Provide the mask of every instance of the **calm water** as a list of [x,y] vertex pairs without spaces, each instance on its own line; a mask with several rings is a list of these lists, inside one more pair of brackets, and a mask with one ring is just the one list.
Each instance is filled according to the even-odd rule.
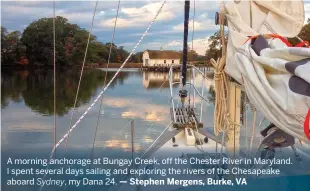
[[[82,157],[96,156],[131,157],[131,139],[130,120],[134,119],[134,147],[136,152],[144,152],[171,121],[169,100],[170,96],[169,84],[164,82],[168,77],[168,73],[158,73],[135,70],[125,70],[119,74],[108,90],[104,94],[101,111],[99,111],[100,103],[95,105],[73,131],[70,135],[66,152],[64,141],[57,149],[56,154],[68,156],[72,155]],[[5,169],[7,157],[48,157],[53,147],[54,141],[53,116],[53,71],[38,70],[34,71],[14,71],[2,70],[1,81],[1,95],[2,159],[2,164]],[[79,71],[59,71],[57,75],[56,87],[57,91],[57,113],[56,140],[60,140],[67,131],[69,126],[79,75]],[[76,110],[73,119],[74,124],[95,99],[104,86],[104,80],[106,71],[98,69],[86,70],[82,79]],[[203,79],[205,85],[204,97],[209,101],[201,102],[196,94],[195,105],[199,112],[202,103],[203,103],[203,114],[201,118],[205,128],[212,133],[214,105],[214,91],[212,91],[212,81],[204,79],[200,75],[196,75],[196,86],[201,91]],[[250,141],[252,115],[248,110],[248,128],[241,127],[240,145],[247,148]],[[257,147],[260,140],[259,131],[269,123],[265,121],[261,128],[256,127],[253,148]],[[93,154],[92,150],[98,114],[100,118]],[[109,81],[116,71],[111,70],[106,73]],[[175,82],[180,81],[179,73],[175,73],[173,77]],[[262,116],[258,113],[256,125],[262,120]],[[180,88],[176,85],[173,89],[175,96]],[[33,190],[33,187],[27,187],[22,190]],[[1,175],[6,176],[4,170]],[[161,90],[157,89],[162,85]]]
[[[94,147],[102,149],[112,148],[126,151],[131,149],[131,136],[130,125],[125,125],[134,118],[134,132],[135,150],[140,151],[152,143],[170,121],[170,106],[169,101],[170,95],[169,84],[164,82],[168,77],[168,73],[158,73],[135,70],[127,70],[120,73],[110,87],[104,94],[102,109],[99,111],[100,103],[96,104],[69,136],[68,148],[88,149],[92,148],[98,114],[101,116]],[[53,115],[53,71],[38,70],[34,71],[11,71],[3,70],[1,85],[2,95],[1,100],[2,122],[2,148],[11,150],[23,148],[44,149],[51,150],[54,142]],[[79,77],[79,71],[59,71],[56,78],[57,100],[56,108],[57,112],[56,141],[60,140],[68,129],[77,86]],[[93,69],[85,72],[82,79],[76,110],[73,119],[74,124],[95,99],[104,86],[105,70]],[[205,128],[213,127],[214,97],[211,80],[205,80],[205,92],[204,96],[209,102],[203,102],[203,115],[201,118]],[[201,90],[203,80],[200,75],[196,75],[195,85]],[[195,105],[200,111],[201,101],[196,94]],[[111,70],[107,71],[107,80],[110,80],[116,71]],[[175,73],[173,77],[174,81],[180,81],[179,73]],[[176,96],[180,87],[174,85],[174,92]],[[58,148],[63,149],[65,144],[63,144]],[[192,94],[190,103],[194,102]],[[258,123],[262,118],[258,116]],[[158,89],[162,84],[162,88]]]
[[[116,148],[124,151],[131,149],[131,140],[130,125],[125,126],[132,118],[134,120],[135,133],[134,131],[135,148],[137,151],[142,149],[154,140],[170,121],[169,97],[170,93],[168,83],[164,84],[162,89],[157,90],[168,77],[168,73],[160,73],[144,72],[137,70],[129,70],[121,72],[104,95],[102,108],[100,112],[100,122],[95,143],[95,148]],[[1,86],[2,90],[1,104],[2,118],[2,146],[6,149],[12,149],[27,148],[38,149],[42,148],[50,150],[52,148],[54,132],[53,125],[53,71],[19,71],[15,72],[3,70]],[[57,73],[57,79],[56,83],[57,93],[57,120],[56,137],[57,141],[61,138],[68,129],[77,86],[79,77],[79,71],[62,71]],[[77,108],[74,114],[73,123],[76,121],[94,100],[103,87],[104,81],[105,71],[97,69],[86,71],[83,77],[77,103]],[[92,147],[100,103],[97,103],[74,130],[70,137],[68,144],[68,148],[80,148],[84,149]],[[211,127],[213,107],[211,93],[205,96],[210,99],[210,103],[204,103],[204,110],[207,115],[201,119],[205,122],[205,126]],[[115,73],[115,71],[109,71],[107,77],[108,81]],[[179,74],[174,74],[174,81],[180,81]],[[201,103],[197,97],[196,102],[197,106]],[[178,91],[177,86],[173,90]],[[197,86],[202,86],[198,82]],[[202,81],[198,79],[197,82]]]
[[[131,142],[130,119],[134,119],[134,135],[135,151],[144,151],[171,121],[169,100],[170,96],[169,83],[164,83],[168,77],[168,73],[156,73],[131,69],[122,71],[104,94],[101,112],[99,109],[100,105],[99,100],[69,136],[68,148],[86,151],[85,154],[89,153],[92,149],[98,115],[100,120],[97,133],[94,152],[100,155],[102,150],[109,149],[123,151],[131,151]],[[53,112],[53,71],[40,70],[32,71],[16,71],[2,70],[1,88],[2,92],[1,103],[2,118],[1,122],[2,130],[2,149],[7,150],[21,150],[34,152],[41,149],[48,154],[51,150],[54,143]],[[59,71],[56,78],[57,100],[56,109],[57,114],[56,137],[57,143],[68,130],[79,77],[79,71],[71,71]],[[73,119],[73,125],[95,99],[104,86],[104,79],[106,71],[98,69],[85,70],[82,80],[76,108]],[[195,86],[201,91],[203,79],[205,86],[204,96],[209,102],[201,102],[200,98],[196,94],[195,105],[199,112],[202,103],[203,103],[203,114],[201,118],[205,128],[212,131],[214,106],[214,93],[211,80],[206,80],[196,73],[195,78]],[[250,142],[244,137],[251,134],[252,115],[248,110],[248,130],[243,126],[241,130],[241,146],[245,146]],[[261,128],[255,128],[255,140],[260,141],[259,131],[269,123],[265,121]],[[107,80],[111,79],[117,70],[108,70],[107,75]],[[180,81],[179,73],[174,73],[173,81]],[[65,141],[58,148],[59,153],[65,149]],[[179,86],[173,87],[174,95],[178,95]],[[263,118],[258,112],[257,126]],[[193,104],[193,94],[191,102]]]

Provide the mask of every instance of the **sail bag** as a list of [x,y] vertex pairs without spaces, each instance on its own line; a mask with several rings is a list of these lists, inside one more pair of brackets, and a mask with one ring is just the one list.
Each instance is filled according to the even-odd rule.
[[[309,124],[309,120],[306,116],[310,116],[310,48],[304,47],[291,47],[284,37],[296,37],[304,24],[304,5],[302,1],[278,1],[249,1],[225,2],[224,7],[229,29],[225,72],[243,85],[250,101],[264,116],[268,120],[284,131],[304,142],[310,145]],[[254,36],[255,38],[248,40]]]

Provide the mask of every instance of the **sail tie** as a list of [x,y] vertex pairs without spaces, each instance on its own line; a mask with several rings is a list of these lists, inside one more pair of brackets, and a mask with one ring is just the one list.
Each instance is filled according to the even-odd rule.
[[305,134],[308,139],[309,141],[310,139],[310,128],[309,130],[310,126],[309,127],[310,123],[310,109],[309,109],[306,117],[304,123],[304,132]]
[[[309,44],[310,45],[308,41],[302,41],[296,45],[294,46],[285,38],[277,34],[263,34],[262,36],[267,39],[270,38],[276,38],[281,40],[286,46],[291,47],[305,47],[309,48]],[[260,35],[256,35],[251,37],[250,37],[246,40],[244,44],[248,42],[249,40],[253,40],[257,38]]]

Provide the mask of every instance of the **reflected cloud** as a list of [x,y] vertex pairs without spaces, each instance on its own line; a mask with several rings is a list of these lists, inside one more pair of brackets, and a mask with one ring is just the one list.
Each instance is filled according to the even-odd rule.
[[19,123],[11,125],[8,127],[8,131],[16,131],[33,132],[52,132],[52,124],[48,125],[49,124],[45,124],[34,122],[30,122],[32,123]]
[[118,108],[122,110],[121,115],[124,118],[135,118],[141,119],[146,121],[161,122],[165,121],[166,120],[170,120],[170,113],[169,108],[166,104],[160,105],[151,103],[146,99],[138,99],[122,98],[118,98],[104,97],[106,98],[102,101],[104,105],[110,107]]
[[152,143],[154,141],[151,137],[147,136],[144,136],[144,142],[148,143]]
[[[132,150],[132,146],[131,143],[128,142],[128,140],[120,140],[116,139],[112,139],[110,140],[104,141],[104,146],[108,148],[116,148],[121,149],[125,151],[130,151]],[[134,151],[137,152],[142,150],[142,147],[140,145],[136,144],[134,146]]]
[[122,113],[122,117],[127,118],[136,118],[144,115],[144,114],[132,111],[127,111]]
[[131,100],[128,100],[120,98],[108,98],[107,100],[106,96],[103,101],[103,102],[106,106],[119,108],[124,107],[125,107],[131,104]]

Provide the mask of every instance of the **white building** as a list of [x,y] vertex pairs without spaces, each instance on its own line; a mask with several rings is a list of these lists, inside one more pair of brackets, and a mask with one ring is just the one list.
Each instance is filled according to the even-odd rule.
[[178,65],[180,64],[181,56],[182,55],[180,52],[168,50],[145,50],[143,54],[143,66],[169,66],[173,64],[174,65]]

